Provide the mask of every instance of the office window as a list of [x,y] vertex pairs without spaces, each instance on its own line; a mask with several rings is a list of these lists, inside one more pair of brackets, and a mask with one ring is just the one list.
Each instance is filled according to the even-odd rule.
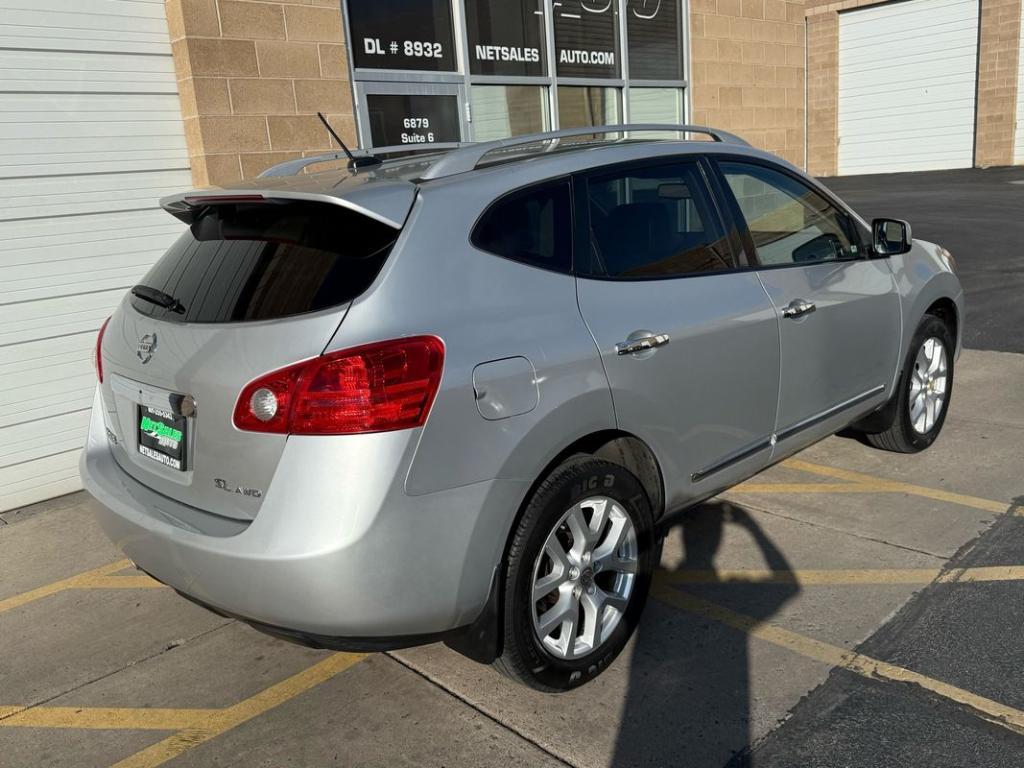
[[471,89],[472,119],[475,141],[485,141],[548,130],[550,126],[546,87],[532,86],[473,85]]
[[569,128],[608,125],[613,125],[621,122],[619,103],[620,93],[618,88],[587,86],[558,86],[558,107],[560,128]]

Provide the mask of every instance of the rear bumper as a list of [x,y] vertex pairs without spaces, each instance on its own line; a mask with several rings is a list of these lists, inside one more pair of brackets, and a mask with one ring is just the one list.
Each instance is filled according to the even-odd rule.
[[99,408],[95,409],[79,468],[102,529],[137,566],[191,599],[221,613],[241,618],[267,631],[323,647],[382,647],[392,637],[391,647],[427,642],[421,638],[470,624],[485,606],[492,576],[526,484],[518,481],[488,481],[412,498],[404,493],[404,479],[416,442],[416,431],[337,437],[291,437],[256,519],[238,523],[181,504],[148,488],[121,470],[109,450]]
[[223,617],[242,621],[262,633],[297,644],[313,648],[352,652],[379,652],[413,647],[438,642],[451,641],[464,635],[472,625],[447,631],[414,635],[392,635],[380,637],[351,637],[324,635],[266,624],[207,604],[186,593],[175,590],[181,597]]

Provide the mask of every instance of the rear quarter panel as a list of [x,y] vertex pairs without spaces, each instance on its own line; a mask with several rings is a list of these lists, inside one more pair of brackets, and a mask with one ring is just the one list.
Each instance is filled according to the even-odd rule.
[[[354,302],[328,349],[341,349],[369,341],[413,334],[435,334],[444,341],[446,350],[442,383],[406,477],[405,492],[412,497],[492,479],[533,481],[541,469],[576,437],[615,426],[610,393],[593,340],[583,322],[577,306],[575,280],[568,275],[520,264],[479,250],[470,244],[470,234],[478,217],[494,199],[518,185],[506,172],[497,187],[493,174],[474,174],[472,178],[422,187],[399,242],[376,285]],[[481,363],[515,357],[527,358],[536,371],[537,407],[506,419],[485,419],[478,408],[473,383],[473,369]]]

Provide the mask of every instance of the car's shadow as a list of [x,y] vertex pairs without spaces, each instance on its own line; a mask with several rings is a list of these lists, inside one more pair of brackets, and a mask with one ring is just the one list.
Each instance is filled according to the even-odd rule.
[[[738,766],[746,763],[745,751],[750,742],[751,703],[748,634],[699,615],[683,612],[656,598],[658,590],[679,589],[765,622],[800,590],[795,584],[728,585],[716,582],[715,558],[727,526],[743,527],[761,554],[766,569],[789,572],[790,566],[783,555],[747,512],[729,502],[713,501],[698,506],[666,522],[666,547],[670,549],[674,537],[681,537],[684,557],[677,567],[660,575],[634,642],[628,685],[612,765],[616,768],[635,766],[684,766],[688,768],[719,767],[732,760]],[[686,581],[685,571],[699,571],[701,584],[673,582],[673,572]]]

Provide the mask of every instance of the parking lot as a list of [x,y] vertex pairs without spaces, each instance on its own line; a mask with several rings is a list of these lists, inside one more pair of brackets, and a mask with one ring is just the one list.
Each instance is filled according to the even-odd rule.
[[[1007,766],[1024,764],[1024,688],[1021,684],[1020,634],[1024,613],[1024,356],[995,350],[1008,345],[995,337],[985,350],[967,349],[959,361],[946,429],[931,450],[911,456],[879,452],[850,437],[833,437],[694,510],[668,521],[663,562],[643,623],[629,648],[599,680],[564,696],[550,696],[523,689],[439,645],[386,654],[331,653],[292,646],[200,609],[132,569],[99,531],[80,493],[0,517],[0,765],[9,766],[303,765],[385,766],[802,766]],[[986,253],[956,255],[975,270]]]

